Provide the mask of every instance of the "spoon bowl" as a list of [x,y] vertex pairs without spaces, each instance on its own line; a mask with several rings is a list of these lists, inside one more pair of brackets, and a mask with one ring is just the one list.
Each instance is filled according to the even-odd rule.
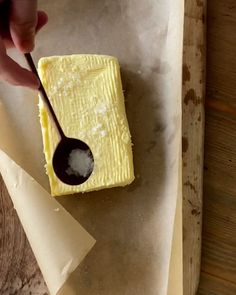
[[71,185],[79,185],[83,183],[88,180],[88,179],[92,173],[94,164],[94,159],[91,151],[88,145],[84,142],[77,139],[64,137],[59,143],[54,153],[52,162],[54,171],[58,178],[64,183]]

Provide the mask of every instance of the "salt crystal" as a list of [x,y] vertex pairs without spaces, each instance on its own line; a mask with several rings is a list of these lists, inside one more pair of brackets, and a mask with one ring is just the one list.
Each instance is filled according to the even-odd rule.
[[59,208],[54,208],[54,211],[57,212],[61,209]]
[[101,125],[103,124],[99,123],[94,127],[92,128],[92,132],[95,133],[103,126]]
[[74,175],[79,176],[88,177],[92,171],[94,166],[94,163],[89,150],[82,150],[78,148],[71,151],[71,152],[68,159],[68,168],[65,172],[69,175]]
[[107,108],[105,104],[100,104],[102,105],[98,105],[95,109],[96,114],[97,113],[104,114],[107,112]]
[[100,132],[101,136],[102,137],[108,136],[107,135],[107,131],[103,130]]

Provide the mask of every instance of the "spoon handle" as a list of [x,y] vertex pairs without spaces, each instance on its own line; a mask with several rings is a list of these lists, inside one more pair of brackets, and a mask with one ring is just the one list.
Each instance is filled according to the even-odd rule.
[[33,73],[36,75],[40,82],[40,85],[38,90],[40,93],[43,100],[47,107],[52,119],[54,122],[59,135],[60,135],[61,139],[63,139],[66,137],[63,131],[55,113],[49,99],[43,86],[34,63],[32,57],[30,53],[25,53],[24,55],[29,66]]

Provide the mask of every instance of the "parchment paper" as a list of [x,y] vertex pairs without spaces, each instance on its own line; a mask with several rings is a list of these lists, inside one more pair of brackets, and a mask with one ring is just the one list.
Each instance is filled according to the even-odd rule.
[[[134,156],[136,180],[133,184],[125,188],[112,189],[75,196],[68,196],[52,199],[45,190],[49,190],[48,181],[44,171],[44,158],[42,150],[42,141],[38,117],[37,94],[30,90],[1,84],[0,149],[0,169],[51,293],[56,294],[61,287],[60,294],[147,295],[171,294],[170,285],[173,280],[170,263],[173,242],[177,243],[175,249],[179,254],[181,249],[181,239],[173,240],[174,220],[180,221],[180,205],[176,214],[177,199],[181,200],[180,182],[181,126],[181,86],[183,17],[184,13],[183,0],[82,0],[76,1],[70,0],[44,1],[39,2],[41,6],[49,15],[49,25],[38,35],[34,56],[35,61],[43,56],[78,53],[99,53],[117,56],[121,64],[127,111],[134,147]],[[80,265],[76,268],[94,244],[94,239],[73,219],[75,219],[98,241]],[[10,52],[15,59],[22,63],[22,58],[18,53]],[[181,262],[176,259],[175,270],[181,273]],[[180,283],[175,290],[175,294],[182,294]],[[181,234],[181,221],[175,233]],[[72,217],[59,205],[57,201],[70,213]]]

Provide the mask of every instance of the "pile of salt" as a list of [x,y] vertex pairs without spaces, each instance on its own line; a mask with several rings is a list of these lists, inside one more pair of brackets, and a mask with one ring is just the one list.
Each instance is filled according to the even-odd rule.
[[69,175],[82,176],[86,178],[93,170],[94,163],[89,150],[73,149],[75,150],[72,150],[68,158],[68,168],[65,172]]

